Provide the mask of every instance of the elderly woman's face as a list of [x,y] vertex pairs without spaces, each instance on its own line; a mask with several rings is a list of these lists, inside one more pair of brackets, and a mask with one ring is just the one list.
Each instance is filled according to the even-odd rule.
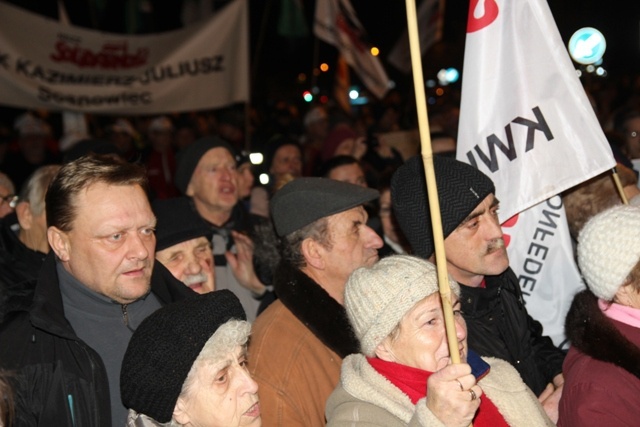
[[251,377],[247,368],[247,355],[245,346],[237,346],[235,350],[227,354],[215,363],[205,363],[198,367],[194,384],[191,390],[178,403],[174,412],[174,418],[183,425],[187,426],[214,427],[261,426],[261,419],[257,393],[258,385]]
[[[401,320],[399,332],[395,339],[388,337],[386,344],[390,350],[392,361],[412,367],[431,372],[441,369],[450,363],[450,358],[445,329],[444,317],[439,294],[435,293],[418,302]],[[457,298],[453,294],[454,302],[453,309],[461,361],[466,361],[467,346],[466,339],[467,335],[466,324],[460,312],[460,304]]]

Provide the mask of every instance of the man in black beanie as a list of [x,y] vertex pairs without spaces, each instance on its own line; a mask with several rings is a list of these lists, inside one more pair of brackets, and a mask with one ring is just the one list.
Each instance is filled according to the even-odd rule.
[[[565,354],[554,346],[550,338],[542,335],[542,326],[528,315],[516,275],[509,267],[509,262],[497,213],[499,206],[492,180],[470,165],[445,157],[433,157],[441,215],[448,272],[461,286],[462,313],[467,323],[469,347],[483,356],[496,357],[510,362],[519,372],[523,380],[539,398],[551,420],[557,421],[558,404],[564,381],[561,369]],[[422,158],[417,156],[410,159],[394,173],[391,184],[392,204],[397,220],[415,255],[434,261],[434,242]]]
[[[225,141],[217,137],[205,137],[193,143],[178,154],[176,177],[175,182],[180,192],[189,197],[195,211],[209,226],[213,234],[212,241],[215,263],[216,289],[230,289],[240,300],[250,321],[254,321],[261,303],[273,299],[273,294],[268,287],[276,261],[272,262],[272,257],[277,259],[276,238],[268,219],[250,214],[239,199],[238,173],[234,149]],[[273,242],[272,248],[268,242]]]
[[157,220],[156,229],[156,260],[160,262],[179,280],[191,289],[200,294],[211,292],[215,290],[215,279],[214,260],[211,245],[212,232],[210,228],[194,210],[188,198],[183,197],[161,200],[155,200],[152,204],[152,208]]

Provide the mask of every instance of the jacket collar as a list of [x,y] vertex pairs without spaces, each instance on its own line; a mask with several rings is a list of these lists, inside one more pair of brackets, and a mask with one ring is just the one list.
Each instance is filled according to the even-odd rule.
[[568,313],[565,325],[567,336],[571,341],[572,345],[585,354],[595,359],[616,365],[640,379],[640,348],[629,340],[615,327],[614,323],[603,314],[598,306],[597,297],[587,289],[576,295]]
[[309,330],[328,347],[343,358],[350,354],[360,352],[360,344],[350,324],[344,307],[335,300],[318,284],[298,269],[285,262],[281,262],[274,276],[274,286],[276,293],[284,306],[288,308],[296,318],[300,320]]
[[[504,272],[498,275],[484,277],[486,287],[469,287],[460,282],[461,288],[460,302],[462,310],[466,317],[472,318],[484,316],[488,312],[493,311],[497,305],[501,303],[500,294],[503,292],[512,292],[512,286],[508,286],[509,282],[517,283],[517,278],[511,268],[507,268]],[[520,307],[524,307],[524,301],[521,294],[516,294]]]
[[[47,256],[42,267],[35,290],[33,303],[29,311],[32,324],[36,327],[68,339],[78,339],[65,316],[56,265],[55,255],[52,250]],[[164,305],[174,301],[197,295],[195,292],[173,277],[169,271],[159,262],[155,262],[151,278],[151,290],[160,301]]]

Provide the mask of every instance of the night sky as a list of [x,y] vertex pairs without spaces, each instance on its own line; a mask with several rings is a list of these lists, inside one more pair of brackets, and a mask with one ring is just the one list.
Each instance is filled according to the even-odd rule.
[[[619,78],[624,74],[638,73],[640,66],[640,2],[588,0],[549,0],[549,5],[565,44],[576,30],[584,26],[592,26],[602,31],[607,39],[607,46],[603,66],[608,71],[610,78]],[[318,42],[318,61],[314,61],[314,37],[293,43],[278,36],[275,29],[279,8],[278,1],[251,1],[252,13],[252,44],[254,48],[260,34],[263,34],[263,47],[259,54],[253,49],[254,55],[252,59],[260,71],[258,81],[253,85],[257,97],[300,92],[307,83],[296,85],[296,76],[301,72],[310,73],[314,63],[325,61],[331,65],[335,60],[337,49],[323,42]],[[411,85],[411,77],[397,72],[393,66],[385,62],[384,58],[406,26],[405,2],[400,0],[389,1],[351,0],[353,5],[369,36],[370,41],[381,49],[384,66],[391,78],[402,88]],[[469,4],[469,0],[447,0],[443,41],[429,51],[423,60],[424,78],[433,78],[440,68],[452,66],[462,69],[464,51],[465,29]],[[310,26],[316,1],[303,0]],[[265,5],[271,3],[271,8],[266,29],[260,32]],[[318,84],[331,86],[332,73],[319,77]]]

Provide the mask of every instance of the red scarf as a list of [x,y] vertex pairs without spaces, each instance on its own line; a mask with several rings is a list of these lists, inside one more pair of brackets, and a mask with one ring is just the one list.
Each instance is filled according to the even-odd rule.
[[[411,402],[415,405],[420,399],[426,396],[427,386],[427,381],[432,373],[427,371],[392,362],[388,362],[377,358],[366,358],[371,366],[380,374],[388,380],[410,398]],[[508,425],[496,407],[486,395],[482,395],[480,406],[473,420],[474,427],[508,427]]]

